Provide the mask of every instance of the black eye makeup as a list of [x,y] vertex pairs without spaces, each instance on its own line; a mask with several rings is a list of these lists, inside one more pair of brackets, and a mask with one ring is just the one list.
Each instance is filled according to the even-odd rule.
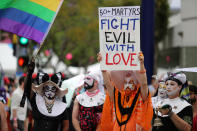
[[53,86],[51,89],[51,91],[56,91],[56,87]]
[[49,86],[45,86],[44,85],[43,90],[47,91],[45,90],[49,90]]
[[49,86],[45,86],[43,87],[44,91],[51,91],[55,92],[56,91],[56,87],[52,86],[53,87]]

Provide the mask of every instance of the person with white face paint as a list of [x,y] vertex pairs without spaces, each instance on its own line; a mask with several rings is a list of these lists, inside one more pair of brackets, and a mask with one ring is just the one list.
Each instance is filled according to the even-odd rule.
[[161,81],[160,83],[159,81],[159,86],[157,96],[151,98],[152,100],[153,108],[155,108],[155,106],[157,103],[158,102],[162,101],[167,98],[167,92],[165,84],[165,82]]
[[159,79],[157,75],[152,75],[151,79],[151,83],[152,84],[148,85],[149,91],[150,92],[152,97],[156,96],[157,91],[158,91],[159,84],[158,80],[159,82],[158,78]]
[[51,85],[47,85],[43,87],[44,96],[48,98],[49,100],[53,100],[55,97],[56,91],[57,91],[56,87],[55,87]]
[[99,86],[98,77],[97,78],[95,74],[92,74],[90,73],[86,75],[84,79],[84,87],[86,91],[81,94],[77,95],[74,104],[72,116],[72,120],[74,127],[76,131],[92,131],[99,130],[99,124],[104,102],[105,101],[105,97],[104,93],[101,92],[98,87]]
[[[168,73],[165,77],[165,82],[168,98],[160,101],[161,102],[157,102],[155,109],[155,114],[157,114],[157,117],[154,117],[153,120],[154,121],[153,126],[153,131],[162,131],[166,130],[173,131],[191,131],[192,123],[192,106],[185,100],[179,97],[182,86],[186,83],[186,78],[185,74],[178,72],[180,73]],[[158,119],[160,119],[160,124],[158,127]]]
[[32,62],[28,65],[28,70],[26,82],[25,87],[25,94],[30,102],[32,108],[32,112],[34,121],[33,130],[36,131],[57,131],[62,124],[63,128],[62,131],[68,131],[69,125],[68,116],[67,114],[66,103],[62,102],[62,99],[68,91],[67,89],[64,90],[59,87],[61,87],[62,79],[62,75],[60,72],[53,75],[51,77],[46,73],[41,72],[37,73],[36,80],[36,84],[32,83],[32,75],[34,71],[35,65],[34,61],[30,61]]
[[[152,104],[151,100],[151,96],[148,90],[147,80],[145,67],[144,66],[144,57],[141,51],[140,53],[139,51],[138,58],[140,66],[140,70],[136,71],[129,70],[117,71],[116,70],[110,71],[102,70],[102,73],[107,92],[106,98],[102,114],[101,126],[101,130],[104,131],[108,130],[109,131],[113,130],[115,131],[119,130],[120,131],[122,130],[127,131],[135,131],[144,130],[148,131],[151,127],[151,123],[153,112]],[[100,53],[99,53],[97,58],[99,62],[102,61],[102,57]]]
[[124,90],[128,89],[126,88],[133,90],[135,89],[135,85],[133,80],[129,73],[128,73],[125,79],[124,84]]

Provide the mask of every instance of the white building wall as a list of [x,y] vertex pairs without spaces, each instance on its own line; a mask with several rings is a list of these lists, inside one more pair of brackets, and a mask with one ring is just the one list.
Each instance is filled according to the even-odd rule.
[[183,34],[182,25],[181,23],[177,25],[175,26],[177,27],[173,28],[173,34],[172,32],[173,36],[171,36],[173,40],[172,39],[173,47],[179,47],[185,45],[183,43],[183,39],[182,32]]
[[182,7],[181,6],[182,10],[181,8],[182,19],[194,17],[197,17],[197,7],[196,9],[197,5],[197,0],[182,0],[181,2],[183,3],[181,5]]
[[197,0],[182,0],[181,7],[181,12],[180,10],[181,16],[181,18],[182,22],[178,25],[174,27],[173,32],[173,47],[188,47],[197,46]]

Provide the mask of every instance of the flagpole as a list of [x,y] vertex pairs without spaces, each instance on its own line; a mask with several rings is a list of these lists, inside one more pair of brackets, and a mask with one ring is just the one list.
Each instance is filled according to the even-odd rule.
[[43,48],[44,43],[43,41],[40,45],[39,49],[36,51],[35,55],[33,55],[33,58],[37,58],[37,56],[41,50],[42,46]]
[[[35,58],[37,58],[37,56],[41,50],[42,46],[43,48],[44,42],[44,41],[49,32],[49,31],[51,27],[54,22],[55,19],[57,15],[64,0],[61,0],[61,1],[57,9],[55,16],[54,16],[52,21],[47,30],[43,38],[43,41],[41,43],[39,48],[35,54],[35,55],[32,56],[30,63],[33,62],[35,62]],[[26,92],[27,92],[25,88],[20,104],[20,107],[24,107],[24,106],[26,99],[27,95]],[[27,83],[27,76],[25,80],[25,86]]]

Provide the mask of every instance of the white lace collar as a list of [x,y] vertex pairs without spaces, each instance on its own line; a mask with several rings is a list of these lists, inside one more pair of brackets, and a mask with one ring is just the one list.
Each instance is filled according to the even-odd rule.
[[[176,114],[183,110],[185,107],[190,106],[190,104],[185,100],[178,97],[179,98],[169,99],[169,98],[159,101],[156,105],[156,107],[161,106],[168,104],[172,107],[172,111]],[[158,115],[161,116],[161,114],[159,111]],[[165,117],[167,116],[162,116]]]
[[98,106],[104,104],[105,99],[105,95],[101,92],[97,92],[99,93],[93,96],[92,97],[88,96],[86,92],[85,92],[81,94],[76,97],[76,98],[80,105],[84,106],[85,107],[89,107]]
[[52,112],[50,113],[48,113],[48,111],[45,105],[45,103],[44,99],[41,95],[37,94],[36,95],[36,103],[37,107],[41,114],[48,116],[50,116],[54,117],[59,115],[63,113],[65,110],[67,106],[68,105],[64,103],[59,99],[55,100],[54,104],[52,108]]

